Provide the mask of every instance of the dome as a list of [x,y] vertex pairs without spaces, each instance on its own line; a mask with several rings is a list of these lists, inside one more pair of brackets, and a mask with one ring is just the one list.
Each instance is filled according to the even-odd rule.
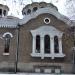
[[57,7],[50,3],[43,2],[37,3],[39,2],[34,2],[34,3],[26,5],[23,9],[22,12],[23,16],[25,16],[31,14],[35,12],[39,9],[45,8],[48,7],[55,9],[57,11],[58,11]]
[[0,4],[0,17],[6,17],[8,13],[9,9],[7,5]]

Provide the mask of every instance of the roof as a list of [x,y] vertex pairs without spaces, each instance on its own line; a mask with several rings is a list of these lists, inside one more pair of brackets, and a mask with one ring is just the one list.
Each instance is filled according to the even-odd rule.
[[39,15],[41,14],[48,13],[53,15],[58,19],[62,21],[68,25],[71,26],[72,24],[71,20],[65,16],[60,14],[57,10],[56,11],[54,7],[46,7],[44,8],[39,9],[35,12],[33,13],[35,14],[32,13],[28,15],[27,15],[19,22],[21,26],[22,25],[26,23],[30,20],[35,18]]
[[13,19],[7,18],[0,18],[0,28],[16,28],[19,22],[19,19],[13,18],[15,19],[11,18]]
[[9,12],[9,7],[6,5],[0,4],[0,7],[3,7],[8,9]]
[[48,13],[53,15],[58,19],[62,21],[68,25],[71,26],[75,25],[75,21],[72,22],[70,19],[65,16],[60,14],[54,7],[52,4],[50,7],[41,8],[39,9],[35,12],[28,15],[27,15],[22,19],[16,18],[18,17],[9,16],[2,18],[0,18],[0,28],[16,28],[18,24],[22,25],[26,24],[29,20],[36,18],[37,16],[41,14]]

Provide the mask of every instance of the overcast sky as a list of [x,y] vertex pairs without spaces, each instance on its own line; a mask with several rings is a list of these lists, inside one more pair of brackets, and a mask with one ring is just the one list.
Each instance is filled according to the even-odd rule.
[[43,1],[48,3],[52,3],[56,6],[57,6],[60,13],[66,15],[65,6],[64,7],[65,3],[66,0],[0,0],[0,4],[8,5],[9,9],[10,7],[9,15],[12,15],[17,17],[22,18],[22,14],[21,13],[22,9],[24,6],[33,2],[39,2]]

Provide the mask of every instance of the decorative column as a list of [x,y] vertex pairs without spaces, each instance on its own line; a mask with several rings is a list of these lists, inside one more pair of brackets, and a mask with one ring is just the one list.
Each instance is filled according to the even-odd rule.
[[62,38],[58,38],[59,49],[59,53],[62,54]]
[[51,51],[52,59],[54,59],[54,37],[50,37],[50,49]]
[[32,48],[32,53],[35,54],[36,46],[36,36],[33,36],[33,48],[32,46],[33,50]]
[[5,10],[3,8],[2,10],[2,17],[4,17],[3,11]]
[[44,59],[44,37],[41,37],[40,40],[41,41],[40,43],[41,47],[40,45],[41,49],[41,59]]

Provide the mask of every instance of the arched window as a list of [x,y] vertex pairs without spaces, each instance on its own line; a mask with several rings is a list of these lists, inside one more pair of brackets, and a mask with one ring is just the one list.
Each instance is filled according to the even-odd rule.
[[54,49],[55,53],[59,53],[59,49],[58,38],[56,35],[54,38]]
[[30,14],[31,12],[30,8],[29,10],[28,8],[27,14]]
[[4,53],[9,53],[10,42],[11,36],[8,34],[6,34],[4,38],[5,42]]
[[0,9],[0,15],[2,15],[2,9]]
[[36,37],[36,52],[39,53],[40,53],[40,36],[38,34]]
[[25,11],[24,14],[25,15],[26,15]]
[[8,34],[5,36],[5,47],[4,51],[5,53],[9,53],[9,49],[11,36]]
[[37,7],[34,7],[33,10],[33,12],[37,10]]
[[49,35],[45,35],[44,40],[44,52],[46,53],[50,53],[50,39]]
[[3,11],[4,17],[6,14],[6,10]]
[[52,26],[42,26],[38,28],[33,30],[30,30],[31,33],[33,38],[32,41],[32,51],[31,56],[34,57],[41,57],[41,59],[44,59],[46,57],[51,57],[51,59],[54,59],[60,57],[64,57],[65,55],[62,50],[63,50],[62,47],[62,38],[63,32],[59,31],[59,30]]

